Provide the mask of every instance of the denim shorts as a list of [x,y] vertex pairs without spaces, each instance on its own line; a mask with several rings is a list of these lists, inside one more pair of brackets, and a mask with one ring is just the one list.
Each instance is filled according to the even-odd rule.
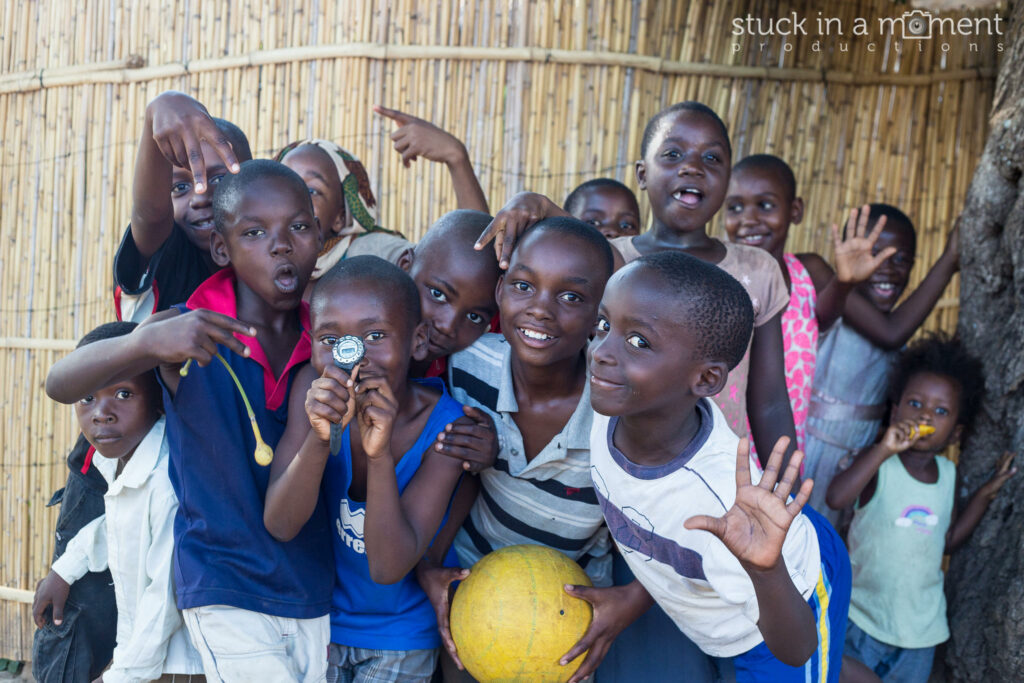
[[880,642],[867,634],[851,620],[848,624],[845,645],[845,654],[859,661],[872,670],[886,683],[927,683],[933,664],[935,647],[919,648],[902,648]]
[[439,649],[423,649],[399,651],[358,648],[331,643],[328,650],[328,662],[327,683],[429,683],[435,670]]

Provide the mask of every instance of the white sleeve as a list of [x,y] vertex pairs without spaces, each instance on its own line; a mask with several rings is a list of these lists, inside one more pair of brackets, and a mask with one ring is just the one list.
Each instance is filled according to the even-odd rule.
[[69,584],[73,584],[88,572],[100,572],[108,569],[108,557],[105,515],[100,515],[82,528],[68,543],[63,554],[52,564],[52,570]]
[[759,619],[759,608],[752,581],[738,560],[719,539],[709,532],[705,532],[710,538],[702,554],[702,566],[706,579],[722,601],[741,607],[746,617],[756,625]]
[[145,556],[145,578],[148,582],[135,608],[135,618],[131,634],[125,642],[118,642],[114,652],[111,668],[103,674],[104,683],[122,683],[157,680],[161,676],[170,638],[182,624],[181,614],[176,606],[173,581],[173,524],[178,503],[170,487],[158,492],[150,502],[148,514],[152,542]]

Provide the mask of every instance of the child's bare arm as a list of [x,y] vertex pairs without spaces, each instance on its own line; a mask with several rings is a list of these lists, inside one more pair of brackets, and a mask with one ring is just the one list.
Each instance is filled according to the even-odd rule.
[[[990,504],[996,497],[1003,486],[1017,471],[1016,467],[1012,467],[1015,453],[1005,452],[997,461],[995,473],[971,498],[963,513],[953,519],[946,536],[946,542],[945,553],[951,553],[964,543],[982,519]],[[954,516],[956,511],[954,504]]]
[[913,421],[905,420],[889,426],[880,442],[861,452],[849,468],[835,475],[830,484],[826,496],[826,502],[832,509],[842,509],[851,505],[860,498],[862,504],[867,503],[873,495],[876,475],[883,462],[892,456],[908,449],[920,436]]
[[239,355],[249,356],[248,349],[234,334],[253,336],[257,333],[254,328],[231,317],[203,309],[181,314],[174,308],[151,316],[128,335],[96,342],[76,350],[53,365],[46,379],[46,392],[53,399],[62,403],[70,404],[115,382],[130,378],[159,366],[165,383],[173,395],[180,380],[177,370],[187,359],[193,359],[202,367],[212,361],[218,344],[225,345]]
[[746,394],[747,409],[751,435],[763,464],[766,460],[765,454],[770,453],[774,444],[783,436],[788,437],[790,448],[785,457],[787,462],[796,444],[794,421],[785,381],[785,371],[780,312],[766,323],[754,329],[750,352],[749,373]]
[[530,192],[522,192],[513,196],[497,214],[478,239],[474,247],[478,250],[483,249],[490,241],[494,239],[494,249],[501,269],[507,269],[515,243],[526,229],[545,218],[556,216],[567,216],[571,215],[542,194]]
[[859,293],[855,291],[848,296],[844,312],[845,318],[855,330],[882,348],[893,350],[901,348],[910,338],[927,317],[939,299],[954,273],[959,269],[958,235],[960,230],[957,224],[950,232],[945,250],[919,285],[898,307],[887,313],[877,309]]
[[801,254],[801,260],[808,269],[817,291],[816,315],[820,329],[827,329],[841,316],[848,296],[854,286],[868,279],[880,265],[896,251],[895,247],[887,247],[876,255],[872,254],[873,248],[885,225],[885,217],[880,217],[870,234],[867,229],[870,207],[865,206],[860,209],[853,209],[850,214],[845,232],[841,235],[837,224],[831,226],[836,266],[835,272],[816,254]]
[[205,141],[215,149],[232,173],[238,173],[239,165],[227,138],[216,126],[204,106],[184,93],[169,91],[158,96],[147,106],[144,126],[136,159],[133,186],[133,203],[131,223],[132,237],[141,256],[146,259],[151,258],[171,234],[174,219],[171,198],[172,166],[190,169],[194,178],[196,192],[202,194],[207,190],[207,184],[201,142]]
[[[311,364],[302,368],[293,380],[289,401],[288,420],[272,461],[269,482],[264,504],[264,526],[276,540],[286,542],[295,537],[313,514],[318,499],[325,465],[329,456],[330,428],[332,424],[347,425],[354,413],[349,374],[332,364],[325,368],[323,375],[318,377]],[[358,365],[353,371],[353,378],[358,376]]]
[[759,485],[751,485],[748,440],[742,439],[737,450],[736,482],[737,490],[734,504],[723,517],[695,516],[685,522],[685,528],[706,530],[718,537],[740,562],[752,581],[760,614],[758,626],[768,648],[777,659],[792,666],[799,666],[806,662],[817,646],[817,635],[812,611],[790,578],[782,554],[783,544],[790,526],[808,499],[814,483],[810,480],[804,481],[792,502],[786,501],[797,479],[803,453],[797,450],[790,459],[780,483],[776,484],[787,443],[780,439],[773,448]]
[[447,520],[435,537],[428,551],[416,566],[416,578],[434,608],[443,645],[459,669],[463,670],[464,666],[458,656],[457,649],[450,631],[450,604],[453,582],[466,579],[470,573],[470,569],[459,567],[443,567],[444,559],[458,532],[473,506],[480,489],[479,479],[475,477],[462,477],[460,482],[452,499]]
[[378,583],[387,584],[399,581],[413,570],[426,551],[441,522],[451,496],[462,472],[462,461],[442,455],[430,446],[424,454],[416,474],[403,493],[399,493],[391,441],[398,405],[384,377],[373,377],[356,384],[356,411],[363,446],[367,459],[367,498],[364,525],[364,540],[371,578]]
[[458,208],[489,212],[486,198],[472,167],[466,148],[459,139],[429,122],[399,111],[376,105],[372,108],[376,113],[391,119],[400,126],[391,136],[396,151],[400,153],[404,164],[407,168],[420,156],[432,161],[445,163],[452,177]]

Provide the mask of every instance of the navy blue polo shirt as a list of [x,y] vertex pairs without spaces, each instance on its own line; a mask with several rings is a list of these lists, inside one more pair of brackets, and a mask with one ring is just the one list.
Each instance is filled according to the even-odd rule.
[[[315,618],[330,611],[333,574],[328,518],[322,500],[305,526],[293,540],[283,543],[276,540],[264,529],[263,513],[270,468],[254,462],[255,437],[241,397],[226,368],[216,359],[205,368],[192,365],[187,376],[181,379],[173,399],[165,387],[163,392],[170,452],[169,474],[179,501],[174,527],[175,537],[174,567],[178,608],[182,609],[219,604],[287,618]],[[311,351],[308,307],[304,302],[299,312],[303,333],[280,377],[275,377],[257,338],[236,335],[252,352],[248,359],[222,346],[217,348],[239,378],[249,398],[263,439],[275,449],[286,425],[288,389],[294,372],[309,359]],[[237,313],[234,270],[226,267],[202,283],[184,305],[175,306],[182,312],[203,308],[234,317]]]

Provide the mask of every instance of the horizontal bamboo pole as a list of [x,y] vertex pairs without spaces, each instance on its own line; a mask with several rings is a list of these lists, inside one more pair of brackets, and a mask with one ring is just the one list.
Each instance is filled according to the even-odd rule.
[[0,586],[0,600],[30,604],[32,604],[34,596],[34,592],[28,590],[12,588],[4,586]]
[[0,337],[0,348],[18,349],[41,350],[69,351],[75,348],[77,341],[72,339],[53,339],[30,337]]
[[764,67],[667,60],[662,58],[621,52],[565,50],[530,47],[501,47],[403,45],[356,42],[336,45],[313,45],[261,50],[242,55],[194,60],[147,67],[139,56],[133,55],[123,60],[15,73],[0,77],[0,93],[27,92],[61,86],[103,83],[129,83],[237,68],[283,64],[323,59],[362,58],[385,60],[413,60],[436,59],[548,63],[632,68],[658,74],[793,81],[804,81],[859,85],[929,86],[938,82],[994,79],[994,69],[988,68],[941,70],[923,74],[863,74],[829,69]]

